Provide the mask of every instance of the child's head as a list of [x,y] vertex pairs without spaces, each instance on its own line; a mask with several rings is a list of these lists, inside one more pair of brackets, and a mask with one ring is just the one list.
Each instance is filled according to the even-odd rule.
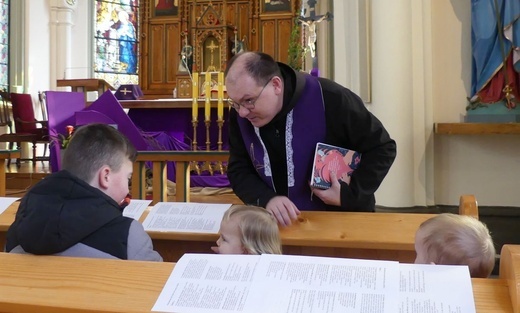
[[69,171],[72,174],[83,180],[92,186],[101,190],[117,202],[121,202],[128,193],[128,182],[132,175],[133,163],[136,157],[136,150],[126,137],[113,127],[103,124],[90,124],[78,128],[74,134],[64,154],[62,162],[62,169]]
[[416,233],[415,242],[415,248],[417,255],[415,263],[422,264],[432,263],[446,265],[468,265],[470,271],[471,277],[478,277],[485,278],[489,276],[494,267],[495,261],[495,250],[491,236],[488,229],[485,224],[474,218],[469,216],[444,213],[429,219],[422,223]]
[[217,241],[217,247],[213,247],[214,251],[221,254],[282,254],[281,243],[278,226],[275,218],[263,208],[254,206],[236,205],[226,211],[223,217],[220,228],[220,237]]

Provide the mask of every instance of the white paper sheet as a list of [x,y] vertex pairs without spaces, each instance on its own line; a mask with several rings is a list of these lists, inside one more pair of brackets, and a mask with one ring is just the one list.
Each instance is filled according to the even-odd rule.
[[19,197],[0,197],[0,214],[1,214],[12,204],[16,201],[20,199]]
[[467,266],[427,265],[414,264],[400,264],[400,305],[399,312],[430,313],[442,312],[449,313],[476,313],[471,280],[469,270]]
[[151,209],[147,217],[143,223],[145,230],[150,231],[163,231],[186,232],[209,233],[218,233],[220,227],[220,223],[226,210],[230,208],[232,204],[221,204],[173,202],[159,202]]
[[152,201],[153,200],[147,200],[131,199],[129,205],[124,208],[123,212],[123,216],[129,217],[135,219],[135,220],[139,220],[143,213]]
[[297,256],[269,255],[263,255],[257,266],[254,283],[251,289],[251,296],[247,303],[245,312],[325,313],[368,312],[394,313],[397,306],[398,290],[398,262],[336,258]]
[[199,254],[185,254],[177,263],[175,267],[152,310],[164,312],[200,313],[223,312],[244,312],[244,306],[248,296],[256,265],[260,257],[256,255],[221,255]]
[[475,308],[471,280],[467,267],[457,266],[402,264],[391,261],[363,260],[302,256],[266,255],[259,256],[243,255],[185,254],[179,261],[163,289],[152,311],[193,313],[194,312],[209,313],[225,312],[270,313],[282,312],[287,313],[332,313],[336,312],[349,313],[357,312],[376,313],[396,312],[433,313],[475,313]]

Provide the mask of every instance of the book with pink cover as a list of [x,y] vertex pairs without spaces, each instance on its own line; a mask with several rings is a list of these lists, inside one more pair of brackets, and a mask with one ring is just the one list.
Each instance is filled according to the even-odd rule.
[[358,168],[361,158],[361,153],[349,149],[318,142],[316,147],[311,178],[311,186],[320,189],[328,189],[331,185],[330,173],[335,172],[338,179],[343,181],[349,185],[352,173]]

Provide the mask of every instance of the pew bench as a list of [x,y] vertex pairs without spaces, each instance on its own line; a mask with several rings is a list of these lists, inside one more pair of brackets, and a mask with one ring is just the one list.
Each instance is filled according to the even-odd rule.
[[[289,254],[319,256],[393,260],[403,262],[414,262],[416,256],[414,243],[415,233],[421,223],[430,218],[437,215],[434,214],[400,213],[335,212],[304,211],[293,225],[280,230],[284,253]],[[159,252],[165,261],[175,262],[185,253],[211,253],[211,248],[218,238],[218,234],[166,232],[149,231],[155,250]],[[7,230],[14,220],[19,203],[15,201],[0,217],[0,247],[5,246],[5,237]],[[471,206],[469,202],[476,200],[471,196],[462,196],[459,212],[464,213],[470,212],[465,207],[472,206],[472,212],[478,216],[476,202]],[[148,208],[140,219],[142,223],[151,209]]]
[[190,177],[191,163],[200,161],[209,162],[227,162],[229,158],[229,151],[138,151],[137,158],[133,166],[131,194],[137,199],[146,199],[146,162],[152,162],[152,184],[153,188],[152,195],[152,205],[158,202],[164,202],[168,201],[167,192],[167,170],[166,163],[172,161],[176,162],[175,168],[176,174],[176,202],[190,202]]
[[[162,263],[135,261],[24,255],[0,253],[0,312],[59,313],[72,312],[150,312],[175,265],[174,263]],[[505,245],[502,251],[502,259],[507,260],[501,267],[499,278],[471,279],[477,313],[519,313],[518,286],[520,282],[520,247]]]
[[[416,256],[415,251],[415,233],[421,223],[437,215],[433,214],[399,213],[336,212],[304,211],[292,226],[279,229],[285,254],[375,259],[388,260],[394,260],[402,262],[414,262]],[[208,253],[219,237],[215,234],[163,232],[149,231],[154,244],[154,248],[168,261],[176,262],[185,252],[198,253]],[[459,214],[463,214],[478,217],[478,208],[475,197],[471,195],[464,195],[460,197]],[[150,210],[146,210],[140,220],[142,223]]]
[[[6,160],[14,159],[14,158],[18,159],[21,158],[21,154],[20,150],[0,150],[0,196],[4,197],[6,194],[6,164]],[[10,162],[7,163],[8,165]]]

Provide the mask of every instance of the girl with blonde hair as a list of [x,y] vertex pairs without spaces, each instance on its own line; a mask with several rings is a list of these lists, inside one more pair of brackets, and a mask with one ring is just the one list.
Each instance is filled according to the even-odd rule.
[[240,205],[235,205],[226,211],[223,217],[219,231],[220,237],[216,242],[217,246],[211,248],[213,251],[220,254],[282,254],[281,242],[277,222],[273,215],[263,208],[254,206]]

